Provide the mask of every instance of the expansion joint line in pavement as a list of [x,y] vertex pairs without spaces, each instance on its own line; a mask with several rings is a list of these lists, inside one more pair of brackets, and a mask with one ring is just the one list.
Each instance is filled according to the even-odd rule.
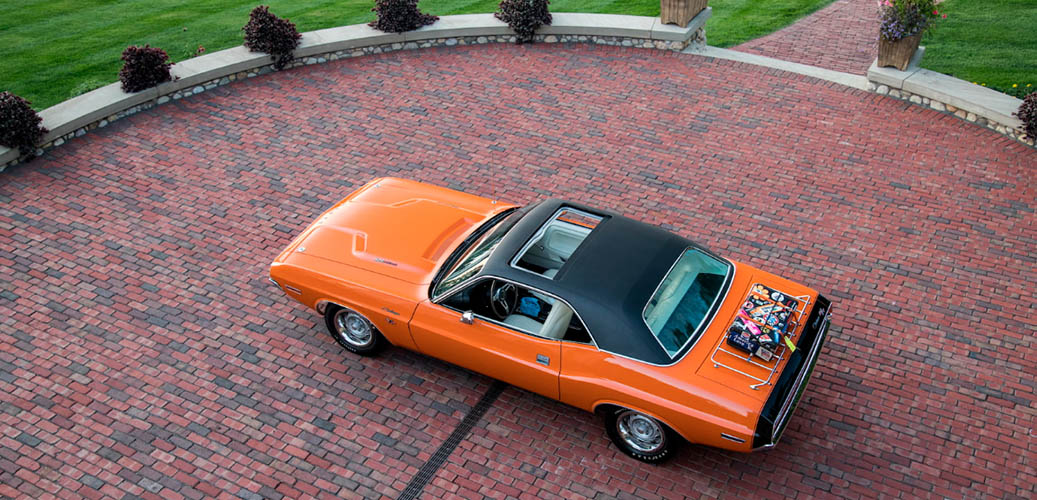
[[412,500],[417,498],[427,484],[435,475],[462,440],[466,438],[470,431],[492,405],[507,386],[505,383],[495,380],[478,402],[473,406],[454,430],[411,480],[398,498],[398,500]]

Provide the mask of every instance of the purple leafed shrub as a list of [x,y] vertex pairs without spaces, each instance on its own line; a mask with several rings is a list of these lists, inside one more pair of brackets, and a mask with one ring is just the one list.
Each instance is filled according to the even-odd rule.
[[499,9],[494,16],[507,24],[517,34],[517,43],[532,43],[536,30],[543,25],[551,25],[552,17],[548,10],[549,0],[500,0]]
[[1037,92],[1032,92],[1024,98],[1023,102],[1017,111],[1013,114],[1023,122],[1023,131],[1029,139],[1037,141]]
[[171,80],[170,67],[174,64],[169,61],[167,53],[161,49],[144,46],[131,46],[126,48],[121,57],[125,63],[119,73],[119,78],[122,89],[126,92],[137,92]]
[[267,6],[259,5],[251,11],[249,20],[243,28],[245,41],[244,45],[252,52],[263,52],[273,56],[275,69],[283,69],[293,58],[293,51],[297,47],[302,36],[296,28],[295,24],[286,19],[282,19],[271,13]]
[[22,98],[9,92],[0,92],[0,145],[19,150],[24,155],[32,154],[36,145],[49,130],[40,125],[42,120],[31,107],[29,102]]
[[418,8],[418,0],[376,0],[375,7],[371,10],[377,13],[376,20],[368,24],[372,27],[384,32],[400,33],[417,29],[423,26],[434,23],[439,17],[420,12]]

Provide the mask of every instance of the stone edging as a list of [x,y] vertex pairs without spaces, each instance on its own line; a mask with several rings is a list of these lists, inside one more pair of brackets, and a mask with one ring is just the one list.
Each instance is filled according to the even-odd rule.
[[[43,137],[37,155],[97,127],[105,127],[111,122],[167,102],[203,92],[234,81],[274,72],[272,58],[266,54],[249,52],[242,45],[187,60],[174,65],[171,71],[175,80],[131,95],[122,91],[119,83],[114,83],[65,101],[40,112],[44,126],[51,131]],[[379,53],[431,47],[493,43],[515,43],[515,37],[510,28],[491,14],[442,16],[436,23],[417,30],[400,34],[377,31],[365,24],[331,28],[304,33],[290,68]],[[680,51],[691,45],[705,45],[704,24],[711,17],[712,9],[707,7],[684,28],[661,23],[660,18],[620,15],[571,13],[552,13],[553,23],[538,30],[536,43],[559,43],[576,42]],[[18,151],[0,146],[0,171],[19,162]]]
[[1035,140],[1025,138],[1020,120],[1011,114],[1023,103],[1020,99],[946,75],[922,68],[918,65],[926,48],[919,47],[905,71],[877,66],[877,61],[872,64],[867,73],[869,91],[903,100],[938,111],[948,113],[967,121],[986,127],[1029,146],[1035,146]]
[[865,76],[821,68],[750,53],[710,46],[690,46],[681,53],[698,55],[739,62],[776,69],[836,83],[861,90],[867,90],[868,82]]

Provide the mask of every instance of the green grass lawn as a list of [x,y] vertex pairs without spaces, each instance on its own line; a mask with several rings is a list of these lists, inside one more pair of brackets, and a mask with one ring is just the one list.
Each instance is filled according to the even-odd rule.
[[926,50],[921,65],[926,68],[972,82],[983,84],[1021,98],[1029,91],[1037,91],[1037,0],[948,0],[940,5],[940,11],[948,13],[948,18],[940,20],[935,30],[923,40]]
[[830,4],[834,0],[709,0],[709,4],[713,9],[713,16],[707,23],[706,29],[707,43],[712,46],[721,47],[730,47],[766,35]]
[[[241,29],[254,5],[268,4],[276,15],[289,18],[302,31],[373,21],[372,0],[166,0],[0,0],[0,90],[9,90],[31,101],[36,109],[42,109],[84,92],[117,80],[121,52],[126,46],[148,44],[165,49],[176,62],[192,56],[200,44],[209,52],[242,44]],[[832,1],[825,0],[710,0],[714,16],[706,27],[710,45],[730,46],[776,30]],[[590,12],[658,16],[659,0],[552,0],[551,12]],[[496,10],[498,0],[424,0],[419,4],[423,11],[438,15],[489,12]]]

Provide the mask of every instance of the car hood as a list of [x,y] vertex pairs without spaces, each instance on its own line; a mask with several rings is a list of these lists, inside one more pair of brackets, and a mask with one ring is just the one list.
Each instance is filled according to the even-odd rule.
[[372,181],[319,217],[280,257],[282,261],[297,253],[359,268],[415,284],[430,283],[438,267],[467,234],[490,217],[513,206],[435,186],[400,179],[386,178]]

